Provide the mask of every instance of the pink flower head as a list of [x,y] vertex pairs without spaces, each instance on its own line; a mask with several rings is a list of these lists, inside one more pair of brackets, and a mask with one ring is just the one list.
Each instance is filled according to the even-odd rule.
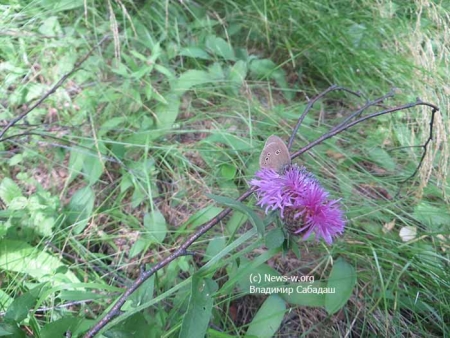
[[269,210],[279,210],[281,217],[286,225],[288,231],[294,234],[303,235],[303,239],[307,239],[313,232],[317,240],[323,238],[327,244],[331,244],[334,237],[343,232],[345,224],[344,216],[339,204],[339,200],[328,200],[329,195],[313,175],[304,168],[296,165],[290,165],[283,174],[279,174],[271,169],[261,169],[255,174],[256,178],[251,180],[250,184],[256,187],[256,194],[258,198],[257,205],[264,207],[267,214]]

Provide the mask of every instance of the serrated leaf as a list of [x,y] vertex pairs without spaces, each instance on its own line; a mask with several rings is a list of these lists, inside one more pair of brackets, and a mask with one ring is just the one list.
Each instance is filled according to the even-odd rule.
[[20,196],[21,197],[16,197],[10,202],[9,206],[8,206],[10,210],[18,210],[26,208],[28,205],[28,200],[26,197]]
[[41,25],[38,29],[39,33],[43,35],[51,36],[55,36],[61,33],[61,27],[58,21],[58,17],[56,16],[51,16],[44,19]]
[[292,99],[294,94],[293,92],[289,90],[289,86],[286,79],[286,75],[283,69],[276,65],[272,60],[268,59],[263,59],[259,60],[253,60],[250,64],[250,70],[253,76],[259,79],[271,79],[275,81],[280,88],[287,99]]
[[95,196],[94,191],[89,187],[84,187],[75,192],[72,197],[69,203],[67,213],[67,220],[70,225],[74,225],[74,233],[78,234],[82,232],[86,226],[89,219],[91,217],[94,206]]
[[207,60],[210,60],[211,58],[207,52],[203,49],[199,47],[191,46],[193,47],[188,47],[182,48],[180,52],[179,51],[179,55],[189,57]]
[[63,275],[67,279],[64,281],[54,277],[55,271],[60,267],[64,265],[60,260],[44,251],[39,251],[31,246],[23,242],[3,239],[0,243],[0,269],[22,273],[30,276],[41,282],[52,281],[53,285],[57,285],[69,282],[80,283],[79,279],[69,270]]
[[0,198],[7,206],[16,198],[22,197],[23,196],[21,190],[17,184],[11,179],[7,177],[5,178],[4,178],[0,184]]
[[196,70],[192,69],[194,70],[189,70],[180,75],[180,76],[174,83],[173,88],[173,92],[180,96],[181,96],[187,91],[191,89],[195,86],[208,83],[213,82],[213,80],[208,72],[201,70]]
[[205,44],[210,53],[214,55],[222,58],[229,61],[233,61],[235,60],[235,56],[233,48],[223,39],[219,37],[213,36],[209,36],[206,40]]
[[216,282],[209,278],[203,278],[195,274],[192,279],[192,283],[191,296],[190,296],[188,308],[183,320],[181,330],[179,336],[181,338],[190,338],[205,337],[212,311],[213,301],[213,294],[217,291],[218,287]]
[[99,131],[99,135],[103,135],[112,130],[116,129],[119,125],[124,124],[127,120],[127,118],[122,116],[120,117],[113,117],[105,121],[101,126]]
[[264,302],[254,317],[250,324],[245,337],[249,337],[268,338],[273,337],[279,328],[283,320],[286,308],[285,303],[283,299],[277,295],[270,295]]
[[229,81],[231,90],[233,94],[238,95],[240,89],[247,75],[247,63],[241,60],[239,60],[230,68],[227,79]]
[[255,227],[260,235],[263,236],[264,234],[265,227],[263,222],[251,208],[240,202],[230,198],[211,194],[207,194],[208,197],[212,199],[221,204],[223,204],[235,210],[237,210],[248,216],[250,221]]
[[144,215],[144,227],[147,229],[148,233],[156,239],[158,243],[162,243],[166,237],[167,231],[167,226],[165,218],[159,210],[155,210],[154,212],[148,213]]
[[330,314],[334,314],[339,310],[346,304],[350,297],[356,284],[357,279],[356,276],[356,272],[353,266],[348,263],[343,259],[339,258],[335,263],[331,271],[329,279],[327,285],[327,289],[333,289],[336,291],[334,293],[330,292],[326,293],[325,298],[325,307],[326,311]]
[[210,75],[211,81],[212,82],[216,82],[223,81],[225,78],[224,72],[222,66],[219,62],[215,62],[210,66],[208,67],[208,71]]

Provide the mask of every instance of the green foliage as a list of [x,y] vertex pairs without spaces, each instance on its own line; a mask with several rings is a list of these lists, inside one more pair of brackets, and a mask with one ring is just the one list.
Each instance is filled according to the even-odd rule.
[[276,333],[280,326],[284,317],[285,308],[285,304],[283,300],[276,295],[270,295],[265,301],[258,311],[250,324],[245,337],[272,337]]
[[27,240],[33,240],[37,235],[42,236],[51,236],[58,221],[59,200],[56,196],[52,196],[49,192],[40,189],[28,197],[24,196],[19,186],[11,178],[4,178],[0,183],[0,198],[6,206],[5,210],[0,212],[0,236],[12,238],[23,238]]
[[[446,105],[448,69],[442,50],[448,50],[445,21],[446,5],[363,1],[199,1],[109,1],[96,4],[84,1],[18,0],[0,6],[2,27],[0,42],[0,121],[11,121],[44,94],[107,33],[112,39],[95,49],[78,71],[41,105],[4,136],[24,135],[0,141],[0,310],[4,315],[0,335],[26,337],[23,328],[39,337],[59,337],[70,331],[74,337],[85,333],[123,289],[138,277],[140,266],[152,267],[228,206],[235,211],[190,248],[194,254],[176,258],[138,288],[121,309],[122,313],[102,333],[105,337],[216,336],[296,336],[309,333],[329,337],[337,332],[355,336],[449,335],[446,320],[450,313],[448,275],[449,229],[448,208],[442,196],[450,192],[434,172],[421,197],[415,185],[402,186],[398,183],[413,173],[422,154],[420,148],[405,148],[423,143],[422,128],[430,120],[414,120],[416,112],[385,116],[360,126],[319,145],[299,159],[346,208],[348,223],[344,237],[330,247],[286,235],[282,228],[272,226],[273,214],[262,219],[254,203],[235,202],[257,169],[259,153],[268,134],[288,135],[306,105],[305,101],[333,82],[372,95],[383,95],[391,85],[405,90],[401,97],[413,102],[416,95]],[[316,139],[350,112],[366,102],[341,93],[333,93],[320,101],[306,118],[293,144],[295,150]],[[291,323],[299,322],[297,307],[313,312],[316,323],[300,333]],[[399,230],[411,226],[418,234],[414,240],[403,243]],[[449,154],[442,153],[426,164],[438,171]],[[334,325],[322,324],[341,309],[345,319]],[[292,281],[293,277],[314,277],[314,281]],[[446,134],[440,125],[435,144]]]
[[336,312],[342,308],[348,301],[352,293],[357,281],[356,272],[353,266],[346,262],[340,257],[333,266],[327,285],[327,289],[331,289],[336,292],[330,292],[326,294],[325,301],[325,307],[328,313],[332,314]]

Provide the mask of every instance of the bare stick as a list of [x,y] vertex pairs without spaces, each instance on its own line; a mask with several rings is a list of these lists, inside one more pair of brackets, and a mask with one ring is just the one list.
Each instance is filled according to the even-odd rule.
[[[187,248],[195,242],[199,238],[217,224],[221,220],[231,212],[232,208],[226,208],[216,216],[206,223],[204,224],[193,234],[177,249],[171,254],[147,271],[143,271],[140,275],[126,291],[122,295],[108,312],[95,326],[90,329],[84,337],[87,338],[92,338],[110,321],[120,313],[120,309],[132,293],[156,272],[177,258],[188,254]],[[243,201],[249,197],[253,192],[254,189],[250,189],[242,195],[236,200]]]
[[336,85],[332,85],[327,89],[308,102],[307,106],[302,114],[299,118],[294,128],[289,140],[288,145],[288,149],[290,150],[292,146],[295,136],[305,117],[316,102],[327,94],[332,91],[336,91],[340,90],[348,92],[360,98],[361,94],[350,90],[343,87],[340,87]]
[[[147,271],[142,271],[139,277],[133,283],[119,298],[112,307],[99,322],[86,333],[85,338],[92,338],[104,328],[109,322],[120,314],[120,309],[132,293],[156,272],[177,258],[190,253],[187,250],[194,242],[213,227],[221,220],[231,212],[232,208],[227,208],[202,226],[193,234],[178,248],[171,254]],[[338,125],[329,132],[295,153],[291,155],[291,159],[294,159],[313,147],[353,126],[372,118],[421,105],[431,107],[433,116],[438,109],[435,105],[417,100],[417,102],[411,103],[377,112],[358,119],[352,122]],[[251,188],[237,199],[242,202],[248,198],[253,192],[255,188]],[[315,102],[329,92],[333,90],[339,90],[340,87],[332,86],[313,100]],[[363,111],[358,111],[350,115],[345,122],[358,115]],[[298,128],[293,131],[291,138],[292,140]],[[427,142],[424,146],[426,151]],[[382,98],[372,101],[376,102]],[[304,118],[305,113],[301,114]],[[365,109],[373,104],[368,105]],[[307,106],[312,107],[312,104]],[[432,122],[429,126],[432,127]],[[354,94],[354,92],[348,91]]]
[[[378,112],[362,117],[354,121],[344,125],[340,125],[340,127],[334,128],[330,131],[293,154],[291,155],[291,159],[294,159],[315,146],[355,125],[365,121],[372,118],[402,110],[409,109],[421,105],[427,106],[432,108],[432,117],[430,123],[430,135],[426,143],[422,146],[426,152],[426,147],[432,139],[432,128],[434,119],[434,115],[439,109],[438,107],[432,104],[424,102],[419,100],[415,102],[403,105],[397,107],[391,108]],[[420,166],[424,158],[425,154],[424,153],[418,167]],[[414,173],[414,175],[417,171],[417,168]]]
[[101,41],[84,56],[81,60],[76,63],[71,71],[63,75],[55,85],[47,92],[34,104],[28,109],[24,112],[9,122],[0,133],[0,143],[4,135],[8,130],[10,128],[29,114],[33,110],[52,94],[71,76],[80,69],[80,67],[88,58],[94,51],[97,48],[102,44],[110,37],[104,36]]

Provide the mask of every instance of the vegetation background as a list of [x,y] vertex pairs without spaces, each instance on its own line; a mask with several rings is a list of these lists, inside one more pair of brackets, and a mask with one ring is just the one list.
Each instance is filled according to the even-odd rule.
[[[415,101],[417,97],[441,107],[434,121],[433,139],[419,174],[405,184],[400,182],[412,174],[420,161],[423,145],[429,135],[430,109],[418,108],[384,116],[358,126],[314,148],[299,159],[345,207],[348,223],[344,236],[329,247],[310,239],[283,253],[278,229],[269,224],[266,239],[255,236],[249,212],[235,212],[192,246],[195,255],[178,258],[147,281],[122,308],[126,314],[117,318],[102,333],[108,337],[145,337],[316,336],[447,336],[450,328],[449,245],[449,93],[450,1],[255,0],[247,1],[11,0],[0,4],[0,123],[3,127],[43,95],[107,34],[112,39],[97,47],[80,69],[41,105],[4,135],[0,147],[0,335],[11,337],[57,337],[69,330],[75,338],[87,330],[139,274],[139,267],[155,264],[225,206],[207,194],[236,198],[248,188],[247,182],[258,168],[258,158],[266,137],[274,133],[286,140],[308,100],[334,83],[360,92],[372,99],[386,94],[395,86],[397,95],[384,104],[391,105]],[[314,276],[318,286],[337,280],[347,293],[334,300],[318,294],[295,296],[248,294],[248,273]],[[317,138],[366,101],[337,91],[319,102],[305,120],[293,145],[296,150]],[[246,204],[262,215],[251,200]],[[409,242],[403,242],[405,232],[411,235]]]

